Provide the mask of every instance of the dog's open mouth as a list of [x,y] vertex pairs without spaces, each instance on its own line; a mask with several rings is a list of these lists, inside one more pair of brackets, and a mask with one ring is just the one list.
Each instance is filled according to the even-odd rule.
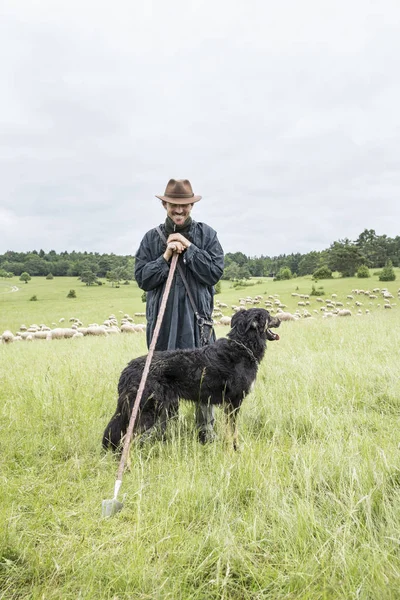
[[280,336],[277,334],[276,334],[269,329],[266,329],[267,340],[272,341],[276,341],[280,339]]
[[272,331],[271,332],[271,328],[277,328],[281,325],[281,321],[278,318],[274,317],[269,319],[269,324],[270,328],[266,328],[266,334],[267,340],[272,341],[276,341],[280,339],[280,336]]

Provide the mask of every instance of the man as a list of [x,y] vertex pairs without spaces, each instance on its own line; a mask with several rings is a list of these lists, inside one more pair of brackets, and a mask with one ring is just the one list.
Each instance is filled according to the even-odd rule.
[[[147,292],[146,306],[147,328],[147,345],[150,345],[157,318],[172,257],[176,252],[179,256],[178,263],[168,300],[165,313],[156,346],[156,350],[185,349],[199,347],[206,343],[215,341],[215,335],[210,326],[213,304],[214,286],[222,276],[224,265],[224,255],[215,231],[207,224],[194,221],[191,216],[193,205],[200,200],[202,196],[194,195],[190,181],[171,179],[167,185],[164,196],[158,196],[167,214],[165,223],[147,232],[144,237],[136,254],[135,269],[135,277],[139,287]],[[205,443],[214,439],[214,415],[212,406],[199,405],[195,412],[200,442]],[[181,276],[181,271],[186,279],[188,291]]]

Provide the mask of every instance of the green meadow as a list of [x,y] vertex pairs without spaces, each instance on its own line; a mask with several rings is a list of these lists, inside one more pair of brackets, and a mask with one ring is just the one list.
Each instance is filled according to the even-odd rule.
[[[368,279],[335,279],[314,284],[325,292],[324,299],[334,294],[354,313],[352,317],[324,319],[315,297],[307,308],[315,318],[281,323],[279,342],[270,342],[253,391],[244,401],[239,419],[240,451],[235,452],[226,444],[223,414],[217,409],[217,442],[204,447],[197,443],[192,406],[182,402],[179,421],[169,427],[167,440],[140,447],[133,443],[121,490],[124,509],[112,518],[101,518],[101,500],[112,498],[118,460],[100,449],[103,430],[116,405],[116,387],[121,370],[131,358],[147,352],[143,334],[125,334],[94,338],[0,344],[0,600],[99,600],[162,599],[181,600],[341,599],[386,600],[400,598],[400,301],[397,296],[400,274],[398,268],[396,282],[380,283],[377,274]],[[102,323],[112,312],[117,318],[145,310],[137,284],[86,286],[72,278],[33,278],[27,285],[15,278],[0,281],[0,334],[7,328],[15,333],[22,324],[68,325],[73,316],[85,323]],[[310,294],[313,282],[308,277],[286,281],[252,280],[246,288],[235,289],[230,282],[222,282],[222,293],[215,298],[231,306],[247,295],[278,296],[292,313],[299,307],[293,293]],[[394,295],[388,311],[381,297],[372,300],[363,295],[347,299],[352,290],[386,287]],[[228,329],[217,326],[217,336],[225,335]],[[75,289],[77,298],[66,298],[70,289]]]

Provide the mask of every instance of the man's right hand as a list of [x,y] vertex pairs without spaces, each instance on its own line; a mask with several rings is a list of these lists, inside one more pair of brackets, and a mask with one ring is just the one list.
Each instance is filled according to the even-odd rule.
[[169,262],[169,261],[174,253],[181,254],[185,249],[184,245],[180,242],[178,241],[174,241],[167,244],[167,248],[163,255],[164,259]]

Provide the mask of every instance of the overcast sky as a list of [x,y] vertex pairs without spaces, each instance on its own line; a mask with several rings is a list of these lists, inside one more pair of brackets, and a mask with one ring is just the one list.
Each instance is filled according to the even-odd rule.
[[8,250],[81,250],[134,255],[144,232],[165,220],[165,211],[154,195],[163,193],[169,178],[188,178],[203,199],[194,206],[192,217],[214,227],[226,252],[241,251],[250,256],[321,250],[341,238],[356,239],[365,228],[393,237],[400,233],[400,0],[152,0],[92,1],[86,0],[2,0],[0,7],[0,180],[0,254]]

